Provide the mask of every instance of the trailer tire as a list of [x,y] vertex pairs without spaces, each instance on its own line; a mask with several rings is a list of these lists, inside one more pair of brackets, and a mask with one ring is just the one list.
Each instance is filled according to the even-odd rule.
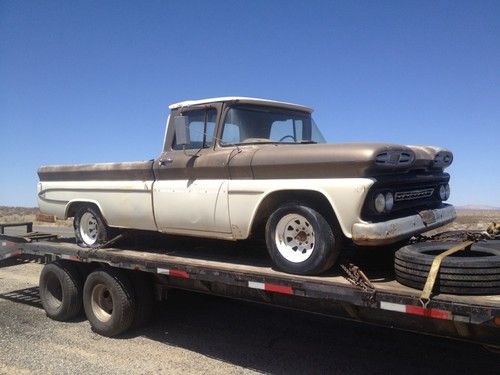
[[126,272],[115,269],[109,268],[102,270],[94,271],[88,276],[83,289],[83,300],[84,310],[94,332],[104,336],[111,337],[124,332],[131,327],[135,315],[136,307],[136,301],[133,286]]
[[136,309],[134,319],[132,325],[132,329],[141,328],[149,322],[151,318],[154,306],[154,300],[153,283],[149,274],[138,271],[133,271],[131,274],[131,279],[133,284],[136,301]]
[[43,307],[48,317],[58,321],[68,321],[79,315],[82,311],[82,286],[83,284],[81,275],[77,267],[69,262],[59,260],[45,265],[42,270],[39,281],[40,299]]
[[274,211],[268,219],[265,230],[267,249],[274,263],[279,269],[292,274],[313,275],[319,274],[332,267],[340,252],[341,240],[335,237],[333,228],[323,216],[316,210],[300,203],[287,203]]
[[110,229],[107,226],[99,210],[95,205],[89,204],[83,204],[78,210],[75,215],[73,223],[77,243],[82,247],[96,248],[105,243],[110,239],[111,235]]
[[[487,243],[475,243],[470,250],[458,252],[443,259],[433,290],[436,292],[469,295],[500,294],[500,249]],[[458,242],[424,242],[405,246],[396,252],[394,264],[396,279],[401,284],[418,289],[423,289],[434,258],[439,254],[460,243]]]

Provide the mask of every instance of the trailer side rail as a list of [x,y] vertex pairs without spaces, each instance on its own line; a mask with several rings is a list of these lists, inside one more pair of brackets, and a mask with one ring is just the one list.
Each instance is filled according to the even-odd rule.
[[418,292],[410,293],[380,289],[365,291],[346,282],[325,282],[319,277],[297,277],[277,272],[273,275],[263,274],[251,269],[247,270],[234,269],[228,270],[212,265],[208,261],[206,265],[195,264],[191,265],[189,260],[185,262],[173,261],[167,256],[156,256],[153,261],[146,256],[131,256],[129,252],[113,249],[83,249],[75,246],[52,242],[20,243],[2,240],[0,244],[0,260],[27,255],[50,258],[51,260],[62,259],[86,263],[99,262],[114,267],[147,272],[167,277],[174,280],[176,285],[182,285],[182,279],[206,283],[209,289],[210,283],[217,283],[229,286],[259,290],[267,294],[288,295],[347,304],[359,307],[376,309],[440,320],[445,320],[476,325],[496,327],[495,321],[500,315],[500,296],[485,303],[482,298],[469,297],[465,303],[463,298],[458,301],[451,298],[446,299],[439,296],[432,299],[426,309],[420,304]]

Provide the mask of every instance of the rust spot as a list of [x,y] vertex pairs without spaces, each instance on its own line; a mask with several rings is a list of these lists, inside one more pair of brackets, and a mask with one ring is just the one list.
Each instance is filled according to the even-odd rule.
[[243,237],[240,229],[237,225],[232,225],[232,232],[234,237],[237,238],[241,238]]

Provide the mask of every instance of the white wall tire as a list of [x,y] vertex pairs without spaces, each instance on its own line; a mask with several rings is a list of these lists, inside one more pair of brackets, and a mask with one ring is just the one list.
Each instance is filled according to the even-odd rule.
[[106,225],[99,210],[94,205],[84,205],[75,213],[74,224],[75,236],[79,245],[83,247],[97,247],[109,240],[109,229]]
[[288,273],[310,275],[319,274],[330,268],[334,263],[340,250],[341,240],[335,238],[334,233],[338,233],[317,210],[300,203],[285,203],[270,215],[266,225],[266,242],[269,253],[276,267]]

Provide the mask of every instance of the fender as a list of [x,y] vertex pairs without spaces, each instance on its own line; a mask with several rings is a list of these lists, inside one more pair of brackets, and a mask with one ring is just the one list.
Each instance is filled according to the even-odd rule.
[[68,214],[69,209],[73,204],[78,203],[89,203],[93,204],[98,208],[101,213],[102,217],[106,223],[107,225],[106,218],[106,214],[99,202],[97,200],[89,199],[82,199],[76,198],[78,199],[73,199],[68,202],[65,209],[65,215],[64,219],[66,219],[69,217]]
[[299,190],[318,193],[326,198],[339,222],[342,231],[346,237],[352,238],[352,225],[360,220],[359,215],[368,190],[375,180],[367,178],[341,178],[337,179],[288,179],[266,180],[230,180],[228,192],[229,196],[229,212],[233,236],[237,239],[247,239],[253,225],[258,218],[256,216],[263,201],[272,194],[278,192],[291,192]]

